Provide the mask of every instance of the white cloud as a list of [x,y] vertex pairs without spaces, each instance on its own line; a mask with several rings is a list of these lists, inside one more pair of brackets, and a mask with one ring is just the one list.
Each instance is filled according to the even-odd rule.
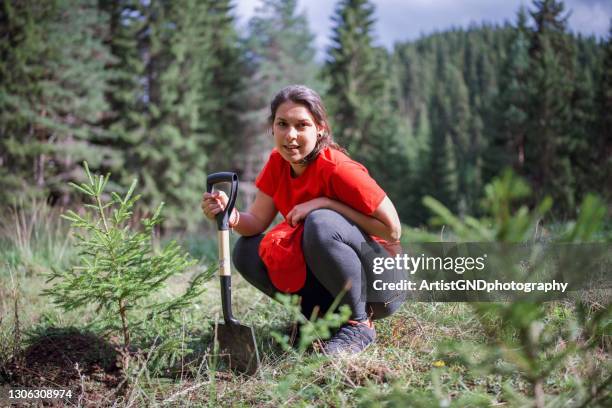
[[594,34],[598,36],[605,37],[609,29],[610,19],[612,16],[612,2],[605,2],[594,0],[575,0],[570,3],[568,8],[572,11],[569,20],[569,26],[572,31],[576,31],[585,34]]
[[[528,0],[375,0],[377,22],[374,33],[377,43],[390,47],[396,42],[417,39],[420,35],[455,27],[466,27],[470,24],[484,22],[501,24],[505,21],[515,21],[517,12],[521,4],[533,9],[533,2]],[[612,0],[565,0],[565,8],[572,11],[569,21],[570,30],[588,35],[593,34],[602,37],[607,35],[612,14]],[[298,10],[306,12],[312,32],[316,35],[316,47],[318,51],[318,58],[322,59],[330,39],[332,27],[331,17],[338,1],[320,0],[298,0]],[[238,0],[236,10],[240,25],[244,26],[253,13],[257,6],[261,4],[261,0]]]

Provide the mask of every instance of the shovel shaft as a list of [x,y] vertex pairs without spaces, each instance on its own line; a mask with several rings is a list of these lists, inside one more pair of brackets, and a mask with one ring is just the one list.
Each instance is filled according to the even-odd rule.
[[219,267],[219,276],[231,276],[230,255],[229,230],[218,230],[218,245]]
[[231,304],[231,276],[220,276],[221,293],[222,307],[224,320],[227,325],[240,325],[239,321],[233,317],[233,314]]
[[239,324],[239,322],[233,317],[231,305],[231,272],[230,259],[229,230],[220,230],[218,233],[218,244],[219,266],[219,273],[221,289],[222,307],[224,319],[225,323],[229,325],[232,324]]

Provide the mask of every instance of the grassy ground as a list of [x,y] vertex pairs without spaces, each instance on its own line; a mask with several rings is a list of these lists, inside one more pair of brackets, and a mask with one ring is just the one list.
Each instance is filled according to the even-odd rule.
[[[234,276],[233,295],[234,312],[243,323],[254,326],[262,362],[261,370],[252,378],[226,371],[211,349],[214,322],[221,313],[217,279],[208,282],[206,292],[184,312],[177,328],[165,334],[179,339],[177,345],[193,349],[173,362],[154,363],[165,351],[158,349],[124,349],[117,334],[102,334],[89,324],[98,312],[92,308],[65,313],[54,307],[49,298],[41,296],[41,291],[51,284],[45,282],[45,274],[52,268],[67,267],[74,257],[69,235],[53,214],[41,213],[36,220],[23,220],[23,225],[5,222],[0,246],[0,384],[58,387],[68,387],[75,391],[71,404],[86,406],[387,406],[529,406],[531,388],[519,371],[496,374],[457,362],[452,351],[445,345],[450,340],[473,346],[470,352],[475,359],[493,340],[466,303],[407,303],[393,316],[377,323],[378,341],[365,352],[355,357],[331,360],[311,351],[304,353],[284,349],[272,336],[272,332],[285,333],[292,323],[288,311],[251,287],[238,276]],[[549,375],[544,385],[547,405],[556,406],[570,393],[583,402],[576,393],[577,383],[600,383],[600,378],[611,375],[609,349],[604,342],[587,354],[577,354]],[[546,325],[561,329],[573,321],[573,308],[563,303],[552,303],[547,306]],[[200,260],[199,269],[210,263],[216,245],[209,239],[184,239],[185,244]],[[189,275],[174,280],[160,296],[178,293],[187,285]],[[565,339],[559,334],[555,347],[563,349]],[[153,323],[148,329],[157,330]]]

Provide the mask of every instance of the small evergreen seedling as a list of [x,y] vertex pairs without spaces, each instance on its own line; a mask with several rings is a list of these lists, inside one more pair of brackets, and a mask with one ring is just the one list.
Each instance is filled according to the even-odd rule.
[[[130,326],[137,324],[130,320],[138,306],[144,307],[147,299],[164,287],[165,283],[170,277],[184,272],[195,263],[174,240],[156,252],[152,242],[152,234],[155,227],[161,223],[163,203],[158,207],[153,216],[142,220],[142,231],[135,231],[131,226],[132,210],[139,196],[133,194],[137,183],[135,179],[124,198],[114,192],[105,200],[103,195],[109,176],[92,176],[86,163],[83,164],[89,181],[81,184],[70,183],[72,187],[86,195],[91,202],[84,205],[84,214],[80,215],[70,210],[62,217],[70,221],[76,237],[79,253],[78,264],[68,271],[53,271],[49,280],[60,279],[44,294],[52,296],[54,303],[66,310],[71,310],[91,304],[97,305],[97,310],[102,311],[101,322],[104,329],[111,331],[118,328],[115,322],[120,321],[125,345],[130,346]],[[158,316],[162,313],[182,308],[203,291],[200,286],[207,274],[203,273],[193,280],[185,294],[173,301],[145,305],[150,316]]]

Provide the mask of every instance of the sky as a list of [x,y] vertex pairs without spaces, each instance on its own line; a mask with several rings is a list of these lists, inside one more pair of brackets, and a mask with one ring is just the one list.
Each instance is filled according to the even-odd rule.
[[[421,35],[456,27],[466,27],[475,22],[502,23],[506,21],[514,22],[517,11],[521,4],[532,8],[532,1],[522,0],[372,0],[376,8],[375,15],[377,19],[374,32],[376,43],[391,49],[395,42],[418,39]],[[566,11],[571,11],[569,22],[569,30],[587,35],[607,36],[612,15],[612,0],[564,0]],[[337,1],[325,0],[298,0],[298,12],[306,12],[311,31],[316,35],[317,58],[321,60],[329,43],[332,26],[331,18]],[[240,27],[244,27],[256,8],[261,4],[261,0],[237,0],[235,11]]]

